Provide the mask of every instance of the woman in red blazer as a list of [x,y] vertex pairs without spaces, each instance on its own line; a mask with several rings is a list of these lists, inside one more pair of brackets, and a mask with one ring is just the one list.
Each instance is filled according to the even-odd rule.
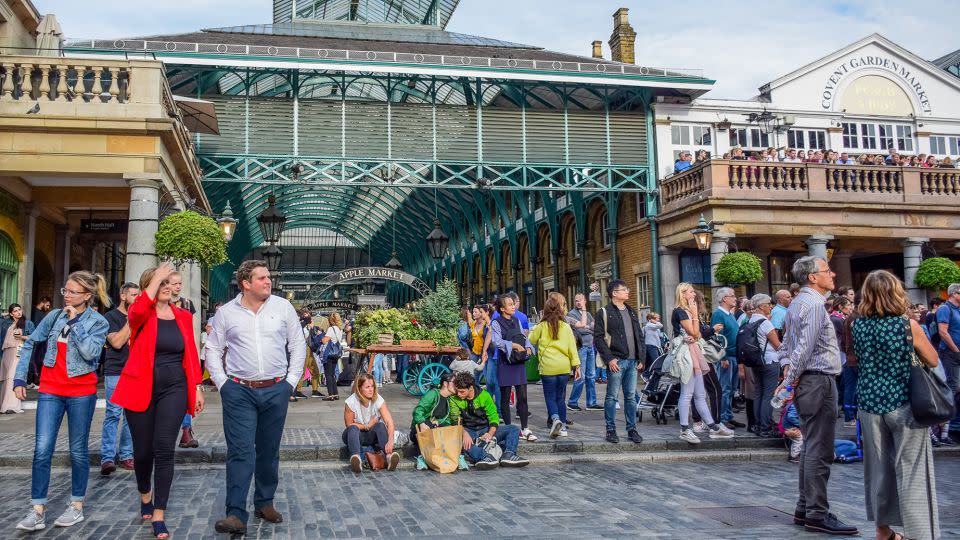
[[[163,521],[173,475],[175,447],[184,413],[195,415],[203,410],[204,400],[196,388],[201,381],[197,348],[194,339],[192,314],[169,303],[172,296],[167,277],[175,270],[169,262],[147,270],[140,277],[141,294],[127,312],[131,334],[129,358],[119,378],[112,401],[124,409],[133,440],[135,473],[141,498],[141,517],[152,521],[154,535],[158,538],[169,538],[169,533]],[[151,491],[151,474],[155,488]]]

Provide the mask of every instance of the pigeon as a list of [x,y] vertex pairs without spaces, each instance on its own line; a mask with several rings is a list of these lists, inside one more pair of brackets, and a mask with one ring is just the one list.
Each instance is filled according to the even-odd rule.
[[40,111],[40,105],[41,104],[37,103],[31,109],[26,112],[26,114],[38,114]]

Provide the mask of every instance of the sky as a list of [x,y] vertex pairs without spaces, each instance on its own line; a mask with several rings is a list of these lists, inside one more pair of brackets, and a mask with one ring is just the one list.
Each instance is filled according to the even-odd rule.
[[[875,32],[930,61],[960,48],[955,29],[956,0],[918,0],[907,3],[892,0],[796,1],[770,0],[661,2],[633,0],[462,0],[447,28],[452,31],[501,39],[589,57],[593,39],[604,41],[604,57],[611,55],[607,43],[612,32],[614,11],[620,7],[630,8],[630,21],[637,34],[637,64],[665,68],[702,69],[705,76],[718,81],[707,97],[745,99],[754,96],[761,85]],[[55,13],[68,38],[110,38],[191,32],[203,28],[272,22],[272,0],[127,0],[105,3],[101,10],[78,0],[33,0],[40,13]]]

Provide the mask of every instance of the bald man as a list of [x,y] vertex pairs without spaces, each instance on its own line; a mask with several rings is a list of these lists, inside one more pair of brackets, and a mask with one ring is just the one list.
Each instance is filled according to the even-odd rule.
[[776,330],[780,331],[782,335],[785,318],[787,313],[787,309],[791,303],[792,297],[791,293],[787,290],[780,289],[776,292],[775,296],[776,300],[776,304],[771,313],[770,321]]

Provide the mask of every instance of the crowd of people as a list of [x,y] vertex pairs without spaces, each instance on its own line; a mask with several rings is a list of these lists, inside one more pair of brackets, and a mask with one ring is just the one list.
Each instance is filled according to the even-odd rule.
[[[865,153],[854,156],[848,152],[840,152],[830,149],[812,149],[808,150],[791,148],[778,149],[771,147],[757,151],[746,151],[741,147],[734,147],[728,152],[723,153],[722,160],[794,163],[803,163],[872,166],[886,166],[953,169],[958,166],[959,157],[955,160],[948,156],[940,158],[932,154],[901,154],[894,148],[890,148],[887,154]],[[695,165],[709,161],[713,157],[705,150],[698,150],[695,157],[691,151],[681,150],[674,164],[674,172],[681,172]]]
[[[649,313],[642,325],[625,282],[613,279],[605,290],[610,301],[591,314],[582,293],[574,297],[572,310],[561,293],[549,293],[539,322],[531,324],[514,293],[500,294],[493,305],[479,305],[465,312],[457,335],[463,349],[437,387],[423,394],[413,412],[408,431],[399,427],[380,391],[382,374],[358,372],[343,406],[343,435],[352,471],[398,468],[401,458],[398,448],[407,437],[417,450],[418,433],[454,425],[463,427],[457,468],[523,467],[530,462],[520,456],[520,440],[534,441],[525,364],[536,353],[550,438],[568,437],[568,409],[586,410],[603,410],[606,442],[619,444],[616,416],[623,409],[626,439],[639,445],[638,384],[669,374],[679,380],[680,439],[698,445],[701,436],[727,439],[742,427],[761,437],[786,437],[791,461],[799,463],[799,495],[793,522],[815,532],[852,535],[858,531],[830,513],[826,486],[839,447],[835,438],[838,411],[848,425],[861,424],[867,517],[876,523],[878,538],[935,538],[939,531],[932,446],[954,443],[949,433],[960,429],[957,419],[928,428],[913,421],[908,388],[912,361],[940,371],[955,394],[960,381],[960,283],[949,286],[947,300],[932,299],[928,306],[910,304],[899,279],[885,270],[869,273],[859,291],[837,286],[826,259],[802,256],[792,267],[797,283],[789,289],[741,299],[727,286],[716,289],[711,312],[703,295],[687,282],[678,285],[667,338],[659,314]],[[206,325],[199,351],[194,338],[192,304],[179,296],[180,276],[168,262],[144,272],[138,284],[123,284],[118,306],[102,316],[93,305],[110,306],[101,276],[81,271],[70,274],[62,291],[65,307],[48,312],[35,324],[25,320],[20,306],[11,306],[1,329],[4,353],[4,410],[16,413],[25,397],[31,365],[39,358],[36,433],[29,512],[16,528],[29,531],[45,529],[52,456],[62,417],[67,416],[72,468],[71,503],[53,523],[64,528],[82,521],[87,484],[88,442],[96,396],[101,355],[108,408],[103,427],[100,473],[110,475],[117,465],[134,470],[142,519],[150,522],[156,538],[169,538],[164,516],[174,475],[174,449],[194,440],[188,419],[203,411],[202,380],[206,377],[219,389],[227,444],[225,516],[214,525],[218,532],[240,534],[246,531],[248,490],[253,479],[255,516],[274,524],[284,520],[273,504],[278,481],[280,441],[289,404],[309,378],[315,396],[322,376],[328,383],[328,401],[338,400],[336,368],[349,343],[342,320],[333,313],[325,330],[314,329],[309,316],[273,294],[269,273],[263,261],[245,261],[236,272],[242,293],[219,308]],[[597,390],[597,365],[606,369],[607,383],[601,405]],[[418,456],[417,469],[429,468],[428,457]],[[745,410],[747,423],[737,422],[734,413]]]

